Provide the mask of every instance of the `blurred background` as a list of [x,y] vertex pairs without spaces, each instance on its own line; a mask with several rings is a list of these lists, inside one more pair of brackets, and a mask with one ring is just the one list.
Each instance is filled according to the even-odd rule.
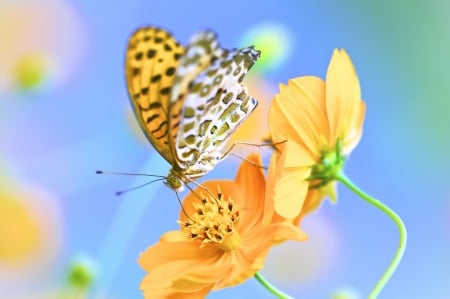
[[[157,25],[168,29],[185,45],[194,32],[206,28],[215,30],[223,47],[230,48],[255,44],[262,52],[261,58],[246,78],[250,91],[260,102],[256,112],[235,138],[241,140],[258,140],[263,134],[255,135],[251,127],[264,126],[269,102],[278,89],[278,84],[300,75],[324,76],[333,48],[346,48],[358,72],[367,111],[363,138],[346,164],[346,173],[364,190],[386,203],[403,218],[409,233],[409,243],[402,263],[379,298],[449,298],[450,294],[450,83],[450,3],[446,1],[300,1],[250,2],[230,0],[216,4],[212,1],[176,1],[0,0],[0,298],[74,298],[79,295],[73,284],[92,285],[87,296],[96,299],[142,298],[138,286],[145,273],[136,263],[139,254],[156,241],[163,232],[175,228],[179,206],[173,192],[159,182],[119,197],[113,193],[147,182],[145,178],[94,174],[97,169],[165,175],[170,167],[154,150],[141,132],[130,108],[124,77],[124,54],[128,37],[140,25]],[[339,200],[335,206],[326,200],[321,208],[305,220],[303,227],[310,237],[308,242],[285,244],[272,249],[262,273],[273,283],[296,298],[365,298],[389,264],[397,246],[398,236],[395,225],[382,214],[339,185]],[[253,278],[245,284],[210,294],[208,298],[272,298]],[[233,178],[240,160],[231,157],[204,178]],[[261,150],[266,162],[271,153]]]

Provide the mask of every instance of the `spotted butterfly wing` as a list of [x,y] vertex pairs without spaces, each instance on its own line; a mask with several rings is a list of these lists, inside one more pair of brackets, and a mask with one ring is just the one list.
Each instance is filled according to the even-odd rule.
[[[184,101],[181,122],[177,137],[175,141],[177,150],[174,156],[178,163],[194,176],[200,176],[212,170],[223,157],[221,150],[230,136],[250,114],[257,107],[257,101],[248,95],[247,89],[242,82],[246,73],[258,59],[260,52],[251,47],[241,49],[216,51],[216,55],[209,62],[208,67],[190,82]],[[191,60],[189,56],[189,49],[180,61],[179,71],[186,67],[183,62]],[[192,159],[198,162],[191,165]]]
[[165,30],[153,27],[146,27],[138,30],[131,36],[126,56],[126,75],[129,92],[134,111],[141,126],[148,139],[155,148],[172,166],[169,174],[166,178],[166,184],[176,191],[180,191],[185,183],[201,176],[212,170],[224,155],[220,151],[230,135],[249,115],[257,105],[257,101],[247,95],[247,90],[242,83],[243,78],[259,56],[259,52],[250,47],[238,50],[227,50],[220,47],[213,32],[207,31],[196,34],[185,49]]
[[168,132],[170,125],[168,113],[170,101],[171,90],[180,58],[185,53],[185,48],[176,41],[169,32],[159,28],[153,27],[145,27],[139,29],[133,33],[129,40],[126,56],[125,74],[130,98],[137,119],[146,136],[153,146],[171,165],[174,161],[173,153],[170,147],[169,136]]
[[[175,168],[185,169],[184,164],[180,164],[180,160],[176,159],[180,149],[176,140],[179,135],[182,138],[184,134],[178,135],[179,129],[183,130],[181,125],[183,118],[187,113],[184,106],[185,100],[190,93],[189,89],[196,77],[209,68],[212,62],[220,57],[224,51],[218,44],[215,33],[208,31],[204,31],[196,34],[192,37],[186,49],[185,53],[180,59],[173,83],[172,92],[170,99],[169,112],[169,119],[171,123],[170,138],[172,142],[173,156],[177,162]],[[189,112],[196,113],[195,108]],[[196,161],[193,156],[192,161]]]

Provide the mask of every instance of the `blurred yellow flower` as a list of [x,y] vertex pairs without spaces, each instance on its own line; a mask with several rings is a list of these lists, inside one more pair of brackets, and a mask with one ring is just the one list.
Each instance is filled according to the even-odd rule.
[[58,86],[68,80],[80,66],[85,52],[86,31],[82,18],[79,14],[73,1],[49,0],[44,1],[36,0],[15,0],[13,1],[0,1],[0,95],[11,91],[34,90],[49,86]]
[[287,141],[277,145],[269,165],[266,195],[266,209],[264,222],[269,222],[275,212],[285,218],[300,220],[300,217],[317,208],[326,195],[335,200],[335,175],[343,166],[345,158],[354,148],[360,140],[365,112],[365,105],[361,98],[361,94],[359,82],[355,69],[347,53],[342,49],[333,52],[327,72],[326,81],[314,76],[308,76],[300,77],[289,80],[288,85],[280,85],[280,93],[274,97],[269,110],[269,129],[273,142]]
[[28,206],[16,198],[19,194],[14,194],[10,192],[2,190],[0,193],[0,238],[3,242],[0,242],[0,261],[11,263],[20,263],[32,252],[40,248],[42,240],[42,232],[37,221]]
[[61,226],[60,212],[53,196],[41,188],[33,185],[24,184],[16,185],[12,182],[0,179],[0,265],[0,280],[6,281],[10,284],[20,281],[23,285],[26,279],[41,278],[46,275],[55,261],[60,250],[62,233]]
[[[267,254],[272,245],[284,240],[305,240],[306,236],[298,227],[286,221],[272,222],[266,225],[262,225],[265,195],[265,178],[262,169],[243,161],[234,180],[219,180],[202,183],[209,191],[199,188],[185,198],[183,205],[185,213],[180,214],[181,231],[171,231],[163,235],[159,242],[142,253],[138,261],[142,268],[148,272],[141,285],[145,298],[203,298],[211,291],[238,284],[251,277],[262,268]],[[261,166],[261,158],[257,155],[249,155],[248,160]],[[209,192],[214,189],[214,194]]]
[[29,53],[18,59],[12,71],[15,85],[17,87],[24,90],[31,90],[39,88],[48,78],[46,78],[46,74],[51,71],[52,67],[52,63],[51,59],[46,59],[45,55],[37,53]]

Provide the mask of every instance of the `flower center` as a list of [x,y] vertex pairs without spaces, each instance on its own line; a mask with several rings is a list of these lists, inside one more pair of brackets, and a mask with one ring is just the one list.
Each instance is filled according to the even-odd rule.
[[227,251],[233,250],[239,247],[241,239],[239,232],[234,228],[234,224],[239,220],[239,210],[236,206],[231,198],[225,199],[219,188],[216,197],[211,194],[205,197],[203,193],[199,194],[202,198],[200,201],[192,203],[196,211],[194,215],[189,215],[189,219],[185,222],[181,222],[183,229],[192,240],[199,240],[202,242],[202,246],[208,244],[212,243],[220,247],[222,250]]

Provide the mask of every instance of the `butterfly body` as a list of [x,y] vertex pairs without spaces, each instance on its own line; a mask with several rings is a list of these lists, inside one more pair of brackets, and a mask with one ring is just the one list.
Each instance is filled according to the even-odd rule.
[[137,30],[130,38],[126,56],[126,75],[129,93],[134,112],[144,133],[153,146],[172,166],[166,180],[166,185],[176,191],[181,191],[185,183],[191,182],[209,172],[225,157],[222,151],[230,136],[257,106],[257,101],[248,95],[246,87],[242,83],[244,76],[259,57],[259,52],[250,47],[240,49],[228,50],[220,47],[214,33],[210,31],[200,32],[193,37],[187,47],[180,45],[168,31],[154,27],[145,27]]

